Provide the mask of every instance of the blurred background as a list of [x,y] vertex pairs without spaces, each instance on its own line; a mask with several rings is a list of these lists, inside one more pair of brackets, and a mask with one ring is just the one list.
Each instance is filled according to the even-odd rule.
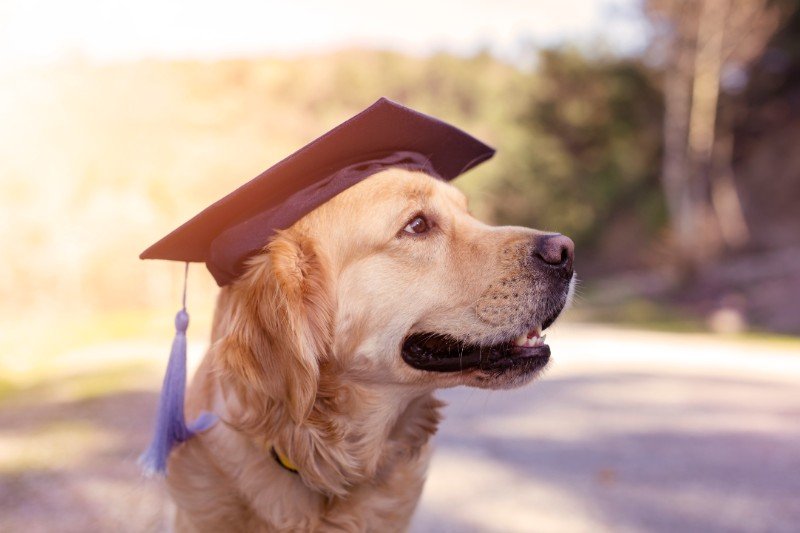
[[[497,157],[457,181],[480,219],[560,231],[575,239],[581,288],[574,306],[549,336],[555,360],[542,382],[515,392],[445,391],[451,405],[413,531],[796,531],[800,520],[800,112],[800,11],[794,0],[470,0],[438,3],[409,0],[395,6],[360,0],[277,2],[159,2],[4,0],[0,3],[0,459],[0,531],[162,531],[171,513],[160,483],[139,478],[134,460],[146,443],[180,296],[182,265],[137,260],[143,249],[209,204],[383,95],[451,122],[498,148]],[[202,265],[190,269],[190,360],[196,365],[206,345],[216,287]]]

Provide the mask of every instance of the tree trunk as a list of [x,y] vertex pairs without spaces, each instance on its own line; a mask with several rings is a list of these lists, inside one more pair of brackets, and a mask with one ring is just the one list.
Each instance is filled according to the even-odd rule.
[[675,24],[676,37],[671,44],[669,53],[673,59],[664,81],[665,103],[664,132],[664,151],[662,165],[662,180],[671,228],[676,247],[676,263],[683,270],[693,253],[694,243],[694,224],[690,188],[690,162],[687,152],[689,132],[689,121],[692,105],[692,84],[696,43],[696,33],[693,29],[696,18],[689,8]]

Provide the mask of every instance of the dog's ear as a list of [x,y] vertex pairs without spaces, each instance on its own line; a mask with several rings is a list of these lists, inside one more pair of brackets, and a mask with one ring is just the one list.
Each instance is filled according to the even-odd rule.
[[327,264],[310,238],[283,232],[276,236],[266,248],[266,253],[253,258],[246,273],[230,287],[230,293],[225,299],[227,309],[218,309],[217,313],[228,313],[226,335],[220,340],[221,356],[226,368],[238,384],[243,403],[261,413],[250,413],[252,422],[259,419],[263,422],[276,416],[273,406],[283,405],[287,414],[298,424],[305,420],[313,407],[318,388],[320,364],[331,350],[334,306],[332,296],[331,278]]

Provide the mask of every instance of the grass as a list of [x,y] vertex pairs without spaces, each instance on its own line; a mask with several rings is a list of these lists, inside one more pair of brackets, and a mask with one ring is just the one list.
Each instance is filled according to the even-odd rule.
[[15,383],[9,380],[5,379],[0,379],[0,403],[2,403],[5,398],[9,397],[15,393],[19,390],[19,386]]
[[[173,310],[158,311],[129,311],[82,317],[58,317],[45,320],[12,319],[7,321],[0,336],[0,401],[5,401],[12,396],[33,390],[45,383],[58,383],[63,380],[70,384],[73,393],[79,396],[99,395],[127,382],[127,376],[141,375],[145,369],[152,369],[155,360],[148,345],[163,347],[162,353],[167,353],[174,332],[172,321]],[[194,321],[189,333],[192,340],[206,339],[210,321],[210,313],[201,312],[199,320]],[[147,346],[137,351],[137,343]],[[108,349],[108,357],[104,357],[104,349]],[[102,372],[102,377],[94,371]]]
[[600,305],[589,303],[577,306],[569,312],[571,317],[578,321],[608,324],[633,328],[676,333],[697,333],[710,332],[709,328],[701,318],[692,316],[681,310],[650,301],[643,298],[633,298],[622,303],[611,305]]
[[[106,434],[93,424],[77,420],[51,422],[22,433],[18,428],[11,434],[0,434],[0,473],[5,474],[21,473],[29,470],[62,469],[69,464],[77,461],[99,449],[109,446],[112,440],[111,435]],[[36,446],[31,446],[31,442],[37,442]]]
[[111,366],[102,367],[90,372],[83,372],[71,375],[61,375],[48,379],[41,379],[26,386],[19,386],[11,389],[5,398],[0,397],[0,405],[4,401],[13,401],[24,404],[51,401],[85,401],[110,395],[121,391],[132,390],[139,390],[151,388],[153,383],[157,382],[158,376],[156,368],[144,361],[136,361],[131,363],[115,364]]
[[585,297],[582,303],[569,310],[567,319],[580,322],[609,325],[631,329],[683,334],[710,334],[729,341],[757,344],[769,344],[777,348],[795,349],[800,356],[800,337],[766,331],[752,330],[734,333],[721,333],[713,331],[704,317],[693,314],[677,306],[672,306],[639,297],[627,299],[623,302],[610,305],[600,305]]

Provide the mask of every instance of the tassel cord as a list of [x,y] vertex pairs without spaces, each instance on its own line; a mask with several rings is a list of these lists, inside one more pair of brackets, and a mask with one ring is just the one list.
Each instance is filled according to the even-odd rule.
[[184,401],[186,382],[186,366],[187,340],[186,333],[189,323],[189,317],[186,306],[187,283],[189,262],[185,264],[182,308],[175,316],[176,333],[174,338],[160,396],[153,438],[148,448],[140,458],[140,463],[146,474],[165,474],[169,454],[174,447],[190,438],[196,433],[209,429],[217,420],[213,414],[204,412],[192,424],[186,425],[184,410]]

